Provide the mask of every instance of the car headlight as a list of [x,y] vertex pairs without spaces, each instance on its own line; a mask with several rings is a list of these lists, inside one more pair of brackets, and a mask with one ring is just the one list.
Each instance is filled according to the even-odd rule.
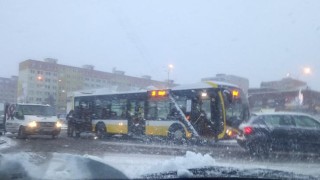
[[37,122],[35,121],[31,121],[33,122],[28,123],[28,127],[33,128],[37,127]]
[[56,121],[56,126],[57,128],[61,128],[62,124],[58,121],[57,123]]

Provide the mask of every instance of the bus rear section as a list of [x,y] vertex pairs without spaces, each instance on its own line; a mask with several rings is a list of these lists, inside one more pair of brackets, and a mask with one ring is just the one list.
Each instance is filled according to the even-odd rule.
[[238,129],[241,122],[248,119],[249,113],[248,103],[244,94],[239,88],[226,86],[224,87],[194,88],[182,89],[175,89],[168,91],[168,95],[164,97],[165,92],[157,91],[152,91],[149,93],[147,115],[146,119],[148,124],[146,133],[149,134],[156,133],[160,135],[169,136],[176,134],[176,129],[171,125],[180,126],[178,134],[182,131],[186,138],[194,137],[196,138],[213,140],[235,138],[238,133]]

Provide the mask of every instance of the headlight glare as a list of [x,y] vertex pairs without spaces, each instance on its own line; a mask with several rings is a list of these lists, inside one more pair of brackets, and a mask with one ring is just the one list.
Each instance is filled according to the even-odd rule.
[[37,127],[37,125],[36,121],[33,121],[29,123],[28,126],[32,128]]
[[57,122],[56,123],[56,127],[60,128],[62,125],[59,121]]

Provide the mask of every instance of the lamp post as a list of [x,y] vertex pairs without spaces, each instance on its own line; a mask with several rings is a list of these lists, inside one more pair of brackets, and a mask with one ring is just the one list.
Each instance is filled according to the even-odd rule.
[[313,72],[312,71],[310,67],[304,67],[303,70],[303,74],[305,75],[309,75]]
[[169,85],[167,85],[169,89],[170,85],[170,73],[174,67],[172,64],[169,64],[168,67],[168,78],[167,83]]
[[[301,77],[302,76],[308,76],[312,74],[312,69],[309,67],[303,67],[301,71],[299,72],[301,73],[296,74],[294,77],[298,79],[299,81]],[[288,72],[286,75],[286,77],[292,77],[292,74]]]

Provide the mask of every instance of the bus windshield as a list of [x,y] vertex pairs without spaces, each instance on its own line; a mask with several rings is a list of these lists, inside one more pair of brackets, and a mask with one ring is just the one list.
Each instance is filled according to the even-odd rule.
[[244,99],[241,99],[237,100],[232,103],[228,104],[228,105],[226,108],[226,114],[227,124],[231,126],[232,127],[238,127],[241,122],[248,120],[249,116],[249,113],[248,106],[241,101]]
[[33,105],[19,105],[18,108],[18,112],[20,109],[23,114],[24,115],[28,115],[45,116],[55,116],[55,113],[53,108],[49,106]]

